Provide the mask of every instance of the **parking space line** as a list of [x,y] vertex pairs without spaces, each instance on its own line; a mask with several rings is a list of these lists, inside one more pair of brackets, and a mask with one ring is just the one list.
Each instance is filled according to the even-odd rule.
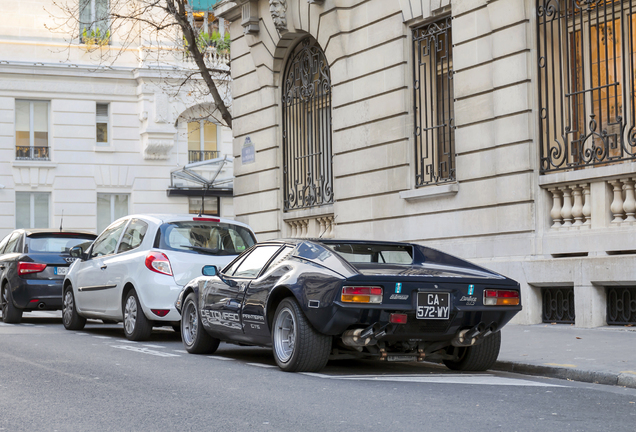
[[136,344],[139,342],[133,341],[132,341],[125,339],[123,339],[118,342],[120,342],[132,344]]
[[476,385],[511,386],[546,387],[564,387],[559,385],[527,380],[523,379],[501,377],[494,375],[487,374],[479,375],[450,374],[429,374],[423,375],[419,374],[407,375],[331,375],[316,373],[304,372],[301,374],[325,379],[342,380],[371,381],[406,382],[419,383],[459,384]]
[[208,356],[208,358],[217,360],[226,361],[232,361],[236,359],[230,358],[219,356]]
[[180,355],[164,352],[151,350],[147,348],[139,346],[125,345],[115,345],[110,347],[114,348],[121,349],[134,352],[162,357],[180,357]]
[[184,350],[174,350],[172,351],[181,353],[185,354],[188,354],[188,352]]
[[247,363],[247,365],[263,368],[277,368],[277,366],[273,365],[264,364],[256,363]]
[[93,337],[101,339],[111,339],[111,337],[105,336],[93,336]]
[[149,344],[143,344],[144,347],[153,348],[166,348],[163,346]]

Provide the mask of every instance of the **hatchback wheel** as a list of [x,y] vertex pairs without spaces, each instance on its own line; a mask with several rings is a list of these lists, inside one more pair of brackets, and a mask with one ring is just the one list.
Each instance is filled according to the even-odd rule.
[[64,292],[62,313],[63,315],[63,323],[64,327],[68,330],[79,330],[83,329],[86,323],[86,319],[78,314],[75,306],[74,299],[73,291],[71,286],[67,286]]
[[124,332],[127,339],[135,341],[141,341],[146,340],[150,337],[152,330],[152,326],[150,322],[146,317],[142,309],[135,290],[133,289],[128,292],[124,300]]
[[273,352],[277,364],[283,371],[298,372],[317,372],[324,368],[328,360],[332,344],[332,337],[320,333],[313,328],[303,313],[295,299],[287,297],[279,305],[275,314],[272,335]]
[[11,291],[6,283],[2,290],[2,318],[3,322],[8,323],[19,323],[21,322],[23,310],[14,306],[12,298]]
[[194,354],[212,353],[216,351],[220,342],[219,340],[210,336],[202,326],[196,300],[196,294],[190,293],[186,298],[183,309],[181,324],[181,334],[182,340],[187,351]]

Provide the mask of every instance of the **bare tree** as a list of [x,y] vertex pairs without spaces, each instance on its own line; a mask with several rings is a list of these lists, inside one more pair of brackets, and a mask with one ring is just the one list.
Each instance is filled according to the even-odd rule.
[[[192,10],[187,0],[55,0],[49,11],[53,24],[46,27],[51,31],[62,35],[67,42],[67,61],[73,61],[73,52],[78,45],[101,67],[113,67],[120,64],[135,63],[156,69],[163,74],[163,83],[170,86],[175,94],[185,90],[191,97],[194,92],[199,100],[211,95],[216,107],[205,116],[222,117],[218,121],[232,128],[232,116],[229,110],[231,96],[229,92],[229,61],[227,41],[222,38],[213,40],[205,28],[194,26],[194,18],[197,12]],[[224,86],[224,91],[219,89],[219,85]]]

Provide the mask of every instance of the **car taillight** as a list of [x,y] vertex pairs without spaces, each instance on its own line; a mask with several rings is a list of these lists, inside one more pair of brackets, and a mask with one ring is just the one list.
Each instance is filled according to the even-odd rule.
[[164,254],[160,252],[150,252],[147,256],[145,260],[145,264],[148,269],[155,272],[162,274],[171,276],[173,275],[170,263],[168,257]]
[[19,275],[26,274],[36,273],[44,271],[47,266],[46,264],[35,263],[29,262],[18,262],[18,266],[17,270]]
[[382,299],[383,291],[381,287],[354,286],[342,287],[341,301],[345,302],[364,303],[382,303]]
[[484,290],[484,305],[511,306],[519,305],[519,292],[511,290],[496,290]]

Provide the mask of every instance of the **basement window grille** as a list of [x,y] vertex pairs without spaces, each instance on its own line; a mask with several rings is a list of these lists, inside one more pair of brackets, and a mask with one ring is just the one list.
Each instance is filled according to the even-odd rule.
[[607,321],[608,325],[631,325],[636,324],[636,287],[611,287],[607,289]]
[[575,324],[574,287],[568,287],[566,288],[542,288],[543,317],[542,322],[548,323]]

